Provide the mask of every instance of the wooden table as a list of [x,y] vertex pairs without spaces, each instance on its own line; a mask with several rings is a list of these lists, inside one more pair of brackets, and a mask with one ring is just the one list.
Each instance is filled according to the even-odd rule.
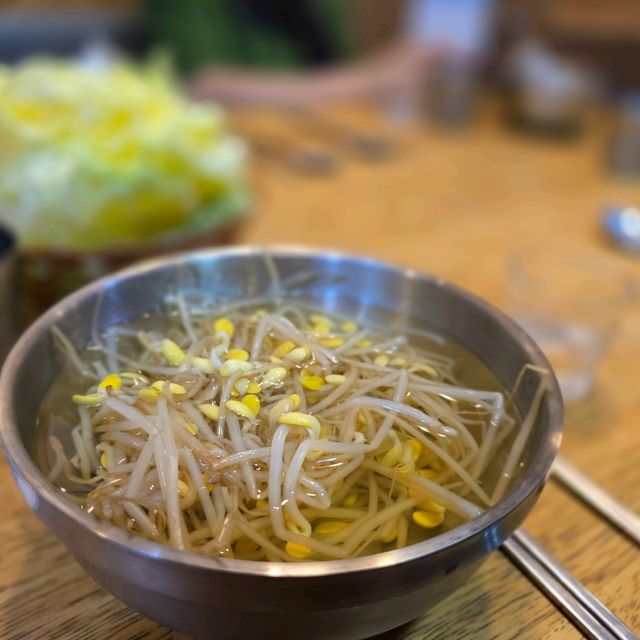
[[[506,257],[535,245],[573,246],[607,252],[599,236],[599,209],[608,202],[640,202],[640,188],[609,178],[602,167],[606,128],[601,122],[579,141],[560,143],[527,139],[506,131],[490,109],[466,132],[448,132],[426,127],[411,128],[397,134],[395,156],[388,161],[370,165],[347,155],[335,176],[304,177],[275,162],[258,159],[255,168],[257,208],[242,240],[254,244],[301,243],[374,256],[442,275],[497,304],[504,304]],[[101,638],[182,638],[127,609],[88,578],[56,539],[35,518],[20,497],[4,460],[0,462],[0,637],[10,639]],[[602,368],[597,393],[586,405],[569,411],[562,451],[566,457],[630,507],[640,512],[640,308],[637,303],[624,314],[616,340]],[[430,611],[428,616],[387,637],[399,640],[465,638],[573,639],[583,636],[500,552],[495,552],[467,585]],[[634,630],[640,634],[640,552],[552,481],[526,522],[526,529]],[[346,110],[339,115],[365,128],[378,126],[378,119],[363,110]],[[610,260],[640,277],[640,262],[610,253]],[[272,128],[274,124],[253,119],[253,126]]]

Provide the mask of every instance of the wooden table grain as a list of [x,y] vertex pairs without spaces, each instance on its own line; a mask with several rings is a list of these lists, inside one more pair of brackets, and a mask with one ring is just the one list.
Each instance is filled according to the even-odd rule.
[[[601,238],[598,213],[605,204],[615,202],[640,203],[640,185],[614,179],[605,172],[603,161],[607,134],[606,119],[598,119],[583,138],[573,141],[543,141],[524,138],[505,129],[492,109],[487,109],[467,131],[442,131],[422,125],[391,134],[396,145],[391,160],[370,164],[343,153],[335,175],[311,177],[292,172],[280,163],[258,158],[255,163],[256,210],[242,241],[253,244],[304,244],[373,256],[443,276],[499,305],[505,305],[507,257],[538,246],[574,247],[603,254],[616,265],[640,279],[640,262],[609,251]],[[65,639],[178,639],[185,638],[129,610],[94,583],[24,504],[10,475],[7,462],[0,453],[0,638],[16,640]],[[640,510],[640,305],[637,301],[623,313],[613,346],[602,367],[596,392],[588,401],[568,412],[561,453],[632,509]],[[500,552],[495,552],[468,583],[415,622],[385,635],[388,640],[449,639],[540,639],[571,640],[583,636]],[[640,634],[640,551],[552,481],[525,523],[525,528],[633,629]],[[362,109],[344,109],[334,115],[364,129],[376,130],[380,123],[375,115]],[[286,124],[254,116],[237,118],[240,131],[251,126],[287,134]]]

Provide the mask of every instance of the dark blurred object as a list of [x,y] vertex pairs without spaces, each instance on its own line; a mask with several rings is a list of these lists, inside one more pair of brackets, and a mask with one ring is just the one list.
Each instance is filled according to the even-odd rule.
[[15,242],[13,236],[7,229],[0,227],[0,367],[16,336],[15,297],[14,287],[15,283]]
[[508,40],[503,45],[513,45],[514,40],[527,36],[534,36],[542,39],[559,54],[573,59],[586,66],[603,79],[607,89],[613,94],[640,86],[640,65],[636,64],[640,54],[640,3],[635,0],[510,0],[500,4],[501,37]]
[[510,122],[525,130],[542,134],[558,136],[573,136],[581,131],[587,110],[594,94],[588,74],[577,65],[559,56],[540,40],[534,39],[526,39],[516,46],[506,63],[506,69],[508,88],[508,103],[507,114]]
[[246,218],[234,219],[227,224],[189,236],[178,237],[173,241],[128,248],[86,252],[60,249],[22,251],[18,257],[16,283],[17,283],[19,307],[16,313],[20,325],[24,328],[49,307],[63,297],[89,282],[137,261],[172,252],[177,252],[235,243]]
[[112,6],[106,3],[100,6],[77,6],[61,3],[57,6],[32,7],[27,3],[16,3],[7,8],[0,1],[0,62],[14,63],[34,55],[72,56],[78,53],[89,43],[97,40],[110,42],[118,48],[134,53],[145,52],[148,42],[141,22],[134,11],[125,7]]
[[640,208],[631,206],[622,207],[620,206],[614,206],[606,209],[603,218],[603,226],[605,233],[610,241],[617,247],[640,256]]
[[405,16],[408,2],[404,0],[393,2],[386,0],[350,0],[349,5],[349,11],[352,18],[351,27],[357,52],[368,53],[383,49],[393,44],[403,33],[405,26]]
[[626,95],[621,101],[616,119],[615,131],[611,142],[609,163],[613,171],[620,176],[629,177],[640,177],[640,91]]
[[534,0],[539,9],[541,29],[557,51],[587,65],[604,78],[610,91],[615,92],[623,91],[640,86],[640,66],[637,62],[640,55],[640,2],[635,0]]
[[147,0],[141,4],[145,11],[145,18],[155,42],[171,51],[179,68],[186,72],[194,72],[213,65],[258,69],[293,69],[323,66],[341,61],[353,54],[352,35],[348,26],[347,6],[340,0],[204,0],[191,0],[184,2],[173,0]]

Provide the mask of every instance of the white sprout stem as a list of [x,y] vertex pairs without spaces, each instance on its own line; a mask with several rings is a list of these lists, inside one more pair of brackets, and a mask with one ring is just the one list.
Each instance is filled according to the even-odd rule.
[[300,400],[299,411],[304,412],[308,412],[307,397],[301,382],[299,373],[294,370],[291,375],[291,378],[293,386],[293,390]]
[[435,393],[443,397],[447,397],[472,403],[480,403],[489,410],[493,409],[495,412],[499,412],[497,406],[504,407],[504,398],[502,393],[498,392],[477,390],[443,384],[422,382],[416,385],[419,390]]
[[370,469],[399,483],[422,490],[427,496],[441,503],[448,509],[466,519],[470,519],[479,515],[484,511],[481,508],[469,501],[444,488],[440,485],[424,477],[414,474],[400,474],[394,469],[380,463],[367,457],[363,463],[366,468]]
[[338,440],[345,442],[352,442],[355,435],[357,418],[359,411],[358,407],[354,407],[348,411],[341,421],[339,427]]
[[316,496],[312,495],[306,491],[302,485],[302,478],[301,476],[299,485],[296,489],[296,499],[300,505],[304,508],[305,506],[310,507],[321,509],[325,508],[320,500],[318,500]]
[[332,473],[323,479],[329,487],[335,485],[345,477],[360,466],[365,456],[364,451],[357,454],[350,460],[339,467]]
[[[394,387],[397,383],[401,375],[401,371],[394,371],[386,375],[368,380],[359,386],[358,391],[358,395],[365,395],[376,389],[387,387]],[[372,367],[377,371],[379,371],[379,367]],[[398,401],[402,400],[401,397]]]
[[[390,411],[385,417],[380,427],[371,441],[368,450],[372,451],[378,448],[383,442],[387,434],[392,428],[395,418],[394,414]],[[404,375],[400,374],[398,378],[398,383],[393,396],[393,402],[398,403],[407,394],[408,379],[406,374]]]
[[157,426],[146,416],[143,413],[119,399],[112,396],[109,396],[105,399],[104,404],[124,417],[129,419],[149,434],[157,433]]
[[277,330],[286,338],[297,344],[307,345],[310,350],[323,368],[329,368],[330,362],[337,363],[338,358],[335,352],[320,345],[312,338],[308,335],[303,333],[299,330],[287,319],[283,317],[270,316],[270,322],[272,327]]
[[269,466],[268,498],[270,515],[274,531],[284,531],[284,519],[282,511],[282,504],[281,483],[283,464],[284,445],[290,429],[287,425],[281,425],[276,431],[272,439]]
[[55,342],[57,343],[78,373],[87,378],[95,378],[94,374],[91,371],[81,359],[72,343],[69,340],[56,325],[52,325],[50,330]]
[[275,262],[275,261],[269,252],[265,252],[263,260],[269,276],[270,281],[269,290],[269,297],[274,299],[275,302],[280,305],[284,296],[285,291],[282,286],[279,271]]
[[458,434],[456,430],[441,423],[436,419],[429,416],[422,411],[395,401],[382,398],[377,398],[366,396],[357,396],[352,398],[337,407],[330,409],[325,412],[325,416],[333,415],[341,412],[354,406],[363,407],[369,407],[373,409],[383,409],[394,414],[403,415],[413,419],[417,422],[422,425],[432,434],[438,436],[454,436]]
[[314,504],[320,508],[327,509],[331,507],[331,498],[322,484],[303,474],[300,474],[299,480],[301,485],[310,490],[315,494]]
[[[111,357],[116,362],[121,362],[134,370],[141,370],[149,373],[166,376],[172,376],[176,375],[180,372],[179,368],[175,367],[155,365],[128,357],[111,350],[106,346],[103,351],[107,357]],[[115,370],[117,371],[118,367],[116,366]]]
[[227,489],[224,487],[218,486],[213,488],[212,494],[212,500],[217,518],[216,527],[219,531],[221,529],[225,518],[226,512],[226,507],[225,503],[223,499],[223,492]]
[[123,492],[124,495],[130,497],[136,497],[139,495],[142,482],[148,469],[154,454],[154,441],[158,436],[150,436],[140,453],[136,461],[128,482]]
[[337,386],[335,390],[324,398],[313,405],[309,407],[309,411],[316,414],[324,410],[336,402],[341,397],[347,393],[352,387],[356,379],[356,375],[355,371],[350,371],[347,375],[345,381]]
[[72,440],[75,447],[78,458],[80,471],[83,478],[88,479],[90,476],[92,467],[90,458],[85,447],[85,443],[81,435],[80,426],[75,426],[71,432]]
[[548,376],[543,374],[521,426],[511,449],[503,467],[491,498],[493,503],[500,499],[504,494],[513,475],[514,470],[519,461],[532,429],[544,394],[546,392]]
[[211,535],[214,538],[219,532],[218,521],[216,511],[209,492],[207,490],[203,476],[193,455],[190,450],[186,448],[182,448],[180,454],[186,465],[192,481],[197,490],[198,496],[204,512],[206,521]]
[[327,542],[332,543],[344,540],[343,553],[349,555],[376,529],[388,521],[407,511],[417,504],[417,500],[412,498],[405,498],[407,499],[397,501],[391,506],[380,510],[371,516],[366,516],[360,521],[355,521],[341,531],[327,538]]
[[401,517],[397,519],[396,532],[396,547],[399,549],[405,547],[407,544],[408,535],[409,523],[407,518]]
[[340,487],[336,489],[333,495],[333,502],[336,504],[340,504],[351,490],[355,486],[359,483],[364,475],[369,472],[363,467],[353,472],[350,476],[346,478]]
[[186,413],[189,418],[198,428],[198,432],[208,441],[219,445],[221,440],[214,434],[206,420],[203,417],[201,412],[189,402],[183,402],[181,408]]
[[115,334],[111,330],[107,330],[106,335],[106,347],[105,352],[107,360],[107,367],[110,372],[115,372],[118,370],[116,358],[113,356],[116,352],[116,347],[117,339]]
[[235,384],[242,375],[242,371],[237,371],[228,378],[226,383],[223,387],[220,394],[219,409],[219,416],[217,422],[215,435],[218,437],[223,437],[225,430],[225,426],[227,417],[226,402],[231,398],[231,394],[234,388]]
[[58,438],[51,436],[49,438],[49,444],[55,455],[55,460],[47,475],[47,480],[52,482],[57,480],[63,470],[65,462],[64,450]]
[[374,473],[370,471],[367,473],[368,479],[369,490],[368,511],[368,515],[372,515],[376,512],[378,503],[378,483]]
[[189,317],[189,315],[182,292],[179,292],[176,296],[176,304],[179,311],[182,324],[191,343],[195,343],[197,339],[192,323]]
[[290,560],[290,558],[285,552],[270,541],[267,537],[263,535],[241,516],[238,514],[236,521],[236,525],[242,532],[246,536],[253,541],[267,552],[269,552],[273,558],[282,561]]
[[[120,474],[127,474],[131,472],[135,467],[135,463],[126,463],[116,464],[109,467],[109,475]],[[117,490],[112,494],[116,496]]]
[[311,535],[311,525],[301,514],[296,502],[296,487],[302,466],[309,453],[313,450],[327,452],[359,452],[347,467],[344,476],[359,466],[364,458],[364,451],[368,448],[361,445],[349,445],[322,440],[309,439],[300,444],[288,466],[285,476],[282,499],[287,514],[291,519],[302,531],[303,535]]
[[195,404],[202,404],[213,400],[218,397],[219,386],[217,378],[212,378],[208,384],[204,388],[200,390],[199,395],[193,398]]
[[261,460],[268,459],[271,451],[271,447],[260,447],[262,448],[249,449],[225,456],[214,463],[214,469],[218,471],[230,466],[238,464],[245,461]]
[[268,330],[270,321],[270,315],[264,315],[259,321],[255,331],[254,338],[250,352],[250,357],[252,361],[257,360],[263,345],[263,342]]
[[504,407],[504,398],[500,393],[500,400],[496,404],[496,411],[492,414],[484,437],[478,450],[475,460],[471,469],[471,474],[476,480],[483,473],[489,460],[489,455],[492,449],[501,420],[502,414]]
[[398,420],[398,424],[407,432],[420,441],[423,446],[428,448],[446,464],[452,472],[456,474],[475,495],[486,504],[491,504],[491,498],[472,477],[456,460],[440,447],[426,437],[417,429],[405,421]]
[[236,525],[237,515],[235,512],[233,515],[229,515],[224,518],[223,522],[218,535],[215,540],[219,547],[224,548],[228,547],[233,537]]
[[[242,434],[238,418],[235,414],[229,413],[227,417],[227,422],[230,438],[234,448],[237,453],[245,451],[246,447]],[[257,489],[256,483],[250,461],[243,460],[239,463],[241,468],[249,496],[253,499],[259,499],[260,495]]]
[[122,505],[125,510],[133,519],[142,532],[151,538],[158,538],[158,531],[156,526],[151,521],[142,508],[130,502],[123,502]]
[[[110,421],[106,423],[101,423],[100,420],[105,416],[104,414],[100,415],[100,418],[97,423],[95,418],[102,412],[98,411],[92,420],[93,431],[95,435],[102,434],[125,433],[141,431],[145,434],[144,430],[140,429],[133,420],[125,419],[114,421]],[[113,413],[110,408],[107,407],[105,411],[113,417]]]
[[79,407],[78,411],[80,416],[81,426],[80,430],[83,443],[89,459],[91,467],[95,469],[98,465],[98,458],[95,452],[95,443],[93,433],[93,427],[90,414],[86,407]]
[[311,525],[301,514],[297,505],[296,494],[296,487],[301,469],[310,449],[313,448],[314,440],[305,440],[298,447],[286,470],[282,495],[285,510],[290,519],[299,527],[304,535],[311,535]]
[[415,402],[421,406],[425,413],[429,412],[439,419],[442,423],[447,423],[459,433],[462,437],[470,450],[474,453],[478,451],[478,445],[476,440],[464,424],[447,406],[441,407],[434,400],[425,393],[416,391],[412,391],[412,396]]
[[181,549],[185,549],[185,542],[182,527],[182,520],[178,494],[178,455],[172,427],[165,397],[160,397],[157,402],[158,414],[162,424],[161,439],[164,446],[163,456],[160,460],[156,457],[156,467],[164,469],[164,480],[163,495],[167,510],[167,521],[170,539],[174,547]]
[[[67,478],[68,479],[75,483],[83,485],[91,485],[96,483],[100,479],[98,476],[94,476],[87,479],[73,474],[70,467],[70,463],[64,451],[64,449],[59,439],[52,436],[49,439],[49,443],[56,456],[55,468],[61,461],[62,471]],[[53,469],[49,475],[53,475],[53,471],[57,471],[57,469]]]

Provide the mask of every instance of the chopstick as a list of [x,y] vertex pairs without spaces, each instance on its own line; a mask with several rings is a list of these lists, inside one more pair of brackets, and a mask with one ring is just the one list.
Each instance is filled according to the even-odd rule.
[[381,134],[360,131],[338,121],[316,110],[302,107],[291,107],[285,111],[286,116],[296,118],[301,126],[318,134],[324,139],[329,138],[338,144],[344,145],[363,159],[373,161],[384,160],[390,155],[391,147],[389,140]]
[[335,155],[325,147],[318,145],[296,143],[284,138],[244,132],[244,136],[248,139],[251,147],[256,153],[283,163],[287,168],[304,173],[310,174],[325,175],[332,173],[337,168],[337,161]]
[[589,506],[633,540],[636,544],[640,545],[640,517],[617,500],[566,460],[558,455],[552,467],[552,475],[556,479]]
[[590,638],[596,640],[637,640],[636,634],[632,631],[559,563],[548,554],[524,531],[518,530],[502,545],[502,549],[509,557],[540,589],[544,593],[563,610],[578,628]]

